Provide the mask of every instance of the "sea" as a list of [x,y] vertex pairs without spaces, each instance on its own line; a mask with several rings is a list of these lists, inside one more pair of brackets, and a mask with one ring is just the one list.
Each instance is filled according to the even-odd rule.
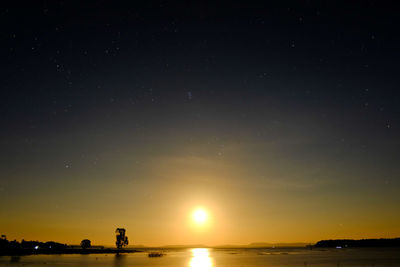
[[[351,267],[362,266],[375,267],[400,266],[400,248],[370,248],[354,249],[356,248],[329,249],[279,248],[257,249],[223,249],[201,248],[189,248],[187,249],[167,249],[147,250],[142,252],[121,254],[57,255],[2,256],[0,258],[0,266],[55,266],[60,267],[67,266],[71,267],[76,266],[101,267],[106,266],[116,267],[135,266],[146,266],[150,267],[154,266],[177,267],[183,266],[188,267],[248,267],[252,266],[257,267],[261,266],[272,267],[292,267],[296,266],[305,267]],[[162,252],[164,255],[160,257],[149,257],[149,252]]]

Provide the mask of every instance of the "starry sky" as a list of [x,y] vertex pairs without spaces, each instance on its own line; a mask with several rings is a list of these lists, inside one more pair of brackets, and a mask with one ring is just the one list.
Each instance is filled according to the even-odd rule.
[[[1,31],[0,202],[0,229],[9,239],[52,240],[72,244],[88,237],[95,244],[113,245],[115,227],[125,227],[132,244],[156,245],[175,244],[245,244],[253,242],[313,242],[322,239],[392,237],[400,236],[400,216],[398,212],[400,180],[400,137],[399,49],[398,12],[390,2],[370,1],[329,2],[301,1],[276,4],[247,2],[181,4],[165,1],[138,1],[130,5],[100,1],[36,1],[28,3],[7,3],[0,8]],[[200,229],[190,224],[188,217],[192,209],[200,205],[209,212],[210,224]]]

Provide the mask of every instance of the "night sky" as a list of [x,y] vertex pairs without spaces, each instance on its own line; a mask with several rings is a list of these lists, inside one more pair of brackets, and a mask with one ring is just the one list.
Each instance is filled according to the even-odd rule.
[[[75,2],[71,1],[32,1],[1,5],[0,14],[1,28],[0,59],[1,75],[0,158],[0,230],[10,239],[49,240],[74,244],[87,237],[95,244],[113,245],[115,227],[125,227],[132,244],[156,245],[173,244],[245,244],[253,242],[312,242],[322,239],[400,237],[400,215],[398,211],[400,182],[400,133],[399,10],[386,1],[358,1],[338,2],[302,1],[277,4],[236,2],[215,4],[185,4],[143,1],[130,6],[106,1]],[[209,212],[210,224],[200,230],[188,222],[190,211],[199,205]]]

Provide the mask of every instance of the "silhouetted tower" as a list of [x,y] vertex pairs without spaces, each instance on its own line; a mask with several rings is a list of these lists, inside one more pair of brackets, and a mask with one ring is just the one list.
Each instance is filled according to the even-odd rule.
[[129,237],[125,236],[126,230],[123,228],[117,228],[116,231],[116,245],[118,249],[120,249],[124,246],[128,245],[128,238]]

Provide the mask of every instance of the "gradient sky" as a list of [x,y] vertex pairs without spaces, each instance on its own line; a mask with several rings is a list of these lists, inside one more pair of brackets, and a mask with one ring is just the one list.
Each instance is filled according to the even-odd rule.
[[[400,215],[398,211],[400,182],[400,119],[398,10],[375,1],[354,1],[350,3],[320,4],[310,1],[277,5],[232,3],[225,5],[204,4],[180,5],[161,1],[127,6],[98,1],[88,4],[66,1],[36,1],[32,4],[1,6],[1,54],[0,229],[9,239],[52,240],[72,244],[87,238],[94,244],[114,245],[114,228],[125,227],[131,244],[157,245],[174,244],[245,244],[253,242],[312,242],[322,239],[400,237]],[[210,221],[206,227],[196,227],[190,220],[191,211],[200,206],[209,211]]]

